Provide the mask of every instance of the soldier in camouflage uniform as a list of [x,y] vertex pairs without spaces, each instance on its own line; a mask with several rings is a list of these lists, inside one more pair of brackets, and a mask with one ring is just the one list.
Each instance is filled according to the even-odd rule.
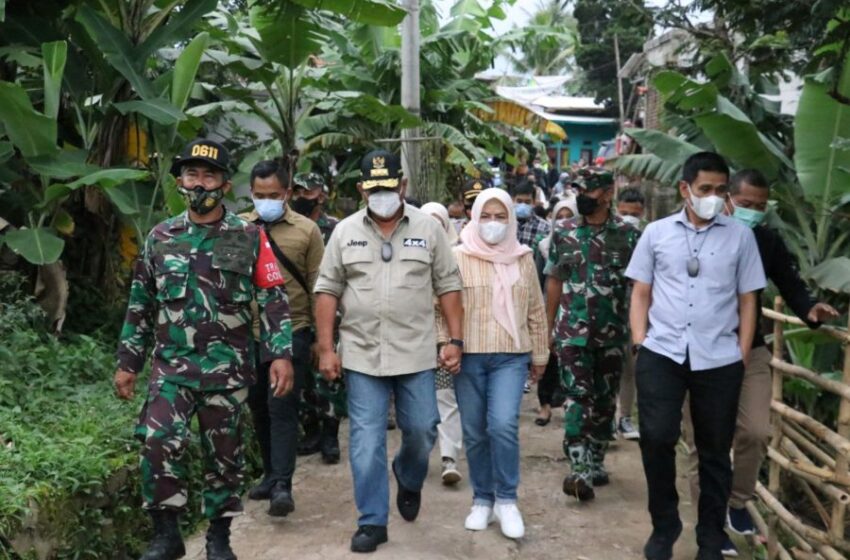
[[595,498],[593,487],[608,484],[608,476],[603,464],[609,441],[613,439],[613,426],[616,410],[616,399],[628,326],[627,295],[628,280],[623,275],[639,236],[638,231],[613,213],[610,207],[614,192],[613,176],[603,168],[584,169],[574,186],[579,190],[577,200],[578,220],[564,223],[554,234],[546,265],[549,325],[554,325],[553,343],[559,362],[562,382],[566,392],[564,450],[573,470],[562,483],[564,492],[585,501]]
[[[329,383],[314,366],[312,376],[308,376],[301,392],[299,413],[302,436],[298,451],[299,455],[309,455],[321,451],[324,458],[339,454],[338,431],[340,418],[347,416],[345,385],[340,379]],[[295,211],[313,220],[319,226],[325,245],[339,220],[324,213],[323,206],[327,196],[327,187],[321,175],[314,173],[302,173],[294,176],[294,190],[291,205]]]
[[143,368],[152,345],[153,357],[148,393],[135,434],[143,443],[141,454],[142,494],[145,508],[153,518],[155,535],[142,560],[180,559],[186,553],[178,526],[178,514],[187,506],[186,470],[180,459],[188,445],[192,416],[197,414],[204,457],[203,514],[211,521],[207,536],[207,557],[211,560],[235,560],[229,544],[229,521],[243,510],[240,499],[243,465],[242,436],[240,426],[241,409],[255,376],[251,300],[258,301],[261,325],[260,362],[271,364],[270,384],[277,395],[290,391],[293,383],[289,308],[283,280],[263,230],[226,211],[220,202],[231,185],[228,178],[229,157],[224,146],[201,138],[189,144],[173,168],[189,208],[184,213],[158,224],[149,234],[134,269],[127,313],[119,344],[115,385],[119,398],[132,399],[137,375]]

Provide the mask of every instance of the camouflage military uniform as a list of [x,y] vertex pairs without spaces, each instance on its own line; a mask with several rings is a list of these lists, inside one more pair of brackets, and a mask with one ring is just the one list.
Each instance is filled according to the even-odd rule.
[[[347,415],[347,400],[344,382],[340,379],[329,383],[321,374],[315,366],[312,376],[305,381],[300,401],[304,405],[299,408],[300,424],[306,437],[317,433],[322,420],[326,418],[334,418],[339,419]],[[322,234],[325,246],[339,220],[322,212],[316,222]]]
[[334,229],[339,222],[337,218],[330,216],[324,212],[322,212],[316,222],[322,234],[325,245],[327,245],[329,239]]
[[241,510],[240,493],[243,463],[240,415],[248,390],[255,377],[251,301],[255,298],[260,308],[261,333],[260,360],[264,362],[291,357],[291,331],[289,308],[280,273],[262,230],[225,211],[223,219],[211,225],[194,225],[185,213],[158,224],[147,237],[142,254],[135,265],[127,312],[118,351],[118,367],[135,374],[143,369],[152,337],[153,357],[148,397],[142,410],[135,435],[144,443],[141,455],[142,491],[145,509],[183,509],[187,502],[186,471],[180,460],[188,443],[190,419],[197,412],[204,455],[205,487],[203,493],[203,514],[210,519],[235,515]]
[[584,219],[566,223],[556,231],[547,259],[546,274],[564,282],[554,334],[563,385],[566,391],[564,451],[571,463],[573,474],[582,477],[589,484],[594,473],[602,472],[605,452],[613,434],[617,394],[623,359],[623,348],[627,341],[627,280],[624,273],[639,235],[638,231],[612,213],[607,222],[599,227],[585,224]]

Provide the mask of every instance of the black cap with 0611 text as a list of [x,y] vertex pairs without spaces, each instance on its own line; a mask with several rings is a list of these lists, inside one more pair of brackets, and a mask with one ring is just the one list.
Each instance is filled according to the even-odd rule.
[[171,173],[176,176],[180,174],[183,166],[190,162],[199,162],[207,164],[226,173],[230,173],[230,158],[228,150],[221,144],[215,141],[203,138],[199,138],[187,144],[181,153],[176,157],[171,169]]

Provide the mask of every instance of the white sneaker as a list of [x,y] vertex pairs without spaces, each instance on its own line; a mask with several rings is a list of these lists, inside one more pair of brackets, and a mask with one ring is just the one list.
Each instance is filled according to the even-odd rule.
[[504,536],[513,539],[518,539],[524,537],[524,523],[520,512],[515,503],[508,503],[506,504],[496,504],[494,508],[494,515],[500,522],[501,530]]
[[478,531],[485,530],[494,520],[493,508],[485,505],[473,505],[465,521],[464,525],[467,530]]

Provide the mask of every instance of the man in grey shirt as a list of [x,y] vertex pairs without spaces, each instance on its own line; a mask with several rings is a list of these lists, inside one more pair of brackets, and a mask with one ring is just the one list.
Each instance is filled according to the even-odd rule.
[[[394,395],[398,424],[402,432],[402,445],[391,465],[398,487],[396,504],[404,520],[415,521],[420,509],[422,485],[427,474],[429,454],[435,442],[439,420],[434,374],[437,363],[435,319],[433,297],[437,295],[451,341],[441,349],[440,364],[455,374],[459,369],[462,350],[462,283],[448,239],[440,225],[428,215],[403,203],[406,186],[398,156],[381,149],[364,156],[361,169],[363,177],[358,187],[368,206],[337,224],[328,242],[316,284],[316,320],[320,371],[329,382],[345,374],[351,435],[349,450],[355,499],[360,516],[351,544],[352,552],[371,552],[387,540],[389,500],[386,440],[387,413],[390,395]],[[339,355],[333,345],[333,334],[337,308],[341,312]]]
[[685,201],[683,211],[648,225],[633,254],[625,275],[634,281],[630,313],[630,323],[635,353],[641,452],[647,482],[653,531],[643,551],[647,560],[669,560],[681,530],[676,489],[675,447],[679,438],[684,397],[688,393],[699,459],[700,495],[697,526],[698,560],[720,560],[731,479],[730,450],[734,434],[740,387],[756,327],[757,292],[767,285],[753,231],[720,213],[727,196],[729,171],[721,156],[706,151],[690,157],[685,163],[679,189]]

